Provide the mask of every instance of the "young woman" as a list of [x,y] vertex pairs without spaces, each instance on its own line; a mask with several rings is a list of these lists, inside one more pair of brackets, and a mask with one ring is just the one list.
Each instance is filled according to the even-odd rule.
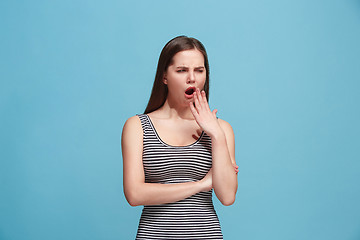
[[223,205],[230,205],[234,203],[237,189],[237,176],[238,168],[235,163],[235,147],[233,130],[229,123],[216,117],[217,110],[211,111],[207,101],[209,93],[209,67],[207,54],[203,45],[197,39],[180,36],[169,41],[162,50],[159,60],[155,80],[150,99],[144,114],[131,117],[125,123],[122,135],[123,173],[124,192],[127,200],[131,206],[144,205],[138,228],[136,239],[223,239],[219,221],[212,203],[212,188]]

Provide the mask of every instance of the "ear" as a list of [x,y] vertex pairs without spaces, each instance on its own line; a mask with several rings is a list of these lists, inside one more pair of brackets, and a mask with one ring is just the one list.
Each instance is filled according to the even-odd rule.
[[166,86],[167,84],[167,78],[166,73],[164,73],[163,78],[163,82]]

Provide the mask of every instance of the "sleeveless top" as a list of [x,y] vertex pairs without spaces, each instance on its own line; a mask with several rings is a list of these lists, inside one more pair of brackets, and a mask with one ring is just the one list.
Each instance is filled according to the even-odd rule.
[[[165,204],[144,206],[139,223],[136,239],[189,239],[193,240],[202,239],[223,239],[219,221],[212,202],[212,190],[205,192],[200,192],[180,201]],[[140,119],[143,130],[143,164],[146,183],[154,183],[169,184],[199,181],[207,174],[212,165],[212,157],[211,138],[203,131],[197,141],[192,144],[185,146],[171,146],[162,141],[152,123],[148,115],[144,114],[137,115]]]

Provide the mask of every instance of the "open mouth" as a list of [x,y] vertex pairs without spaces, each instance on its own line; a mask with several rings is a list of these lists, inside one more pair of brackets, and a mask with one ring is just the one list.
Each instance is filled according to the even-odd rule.
[[190,87],[186,89],[185,94],[187,96],[192,97],[192,96],[195,91],[195,87]]

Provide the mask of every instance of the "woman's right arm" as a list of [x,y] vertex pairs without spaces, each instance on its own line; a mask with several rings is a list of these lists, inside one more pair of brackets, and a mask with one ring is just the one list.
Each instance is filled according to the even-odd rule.
[[131,206],[146,205],[155,205],[174,202],[184,199],[202,191],[209,191],[212,187],[212,173],[211,171],[201,180],[197,182],[192,182],[171,184],[149,183],[145,183],[144,169],[142,160],[143,144],[143,132],[140,120],[136,115],[127,120],[123,128],[121,144],[122,144],[123,166],[123,182],[125,197]]

